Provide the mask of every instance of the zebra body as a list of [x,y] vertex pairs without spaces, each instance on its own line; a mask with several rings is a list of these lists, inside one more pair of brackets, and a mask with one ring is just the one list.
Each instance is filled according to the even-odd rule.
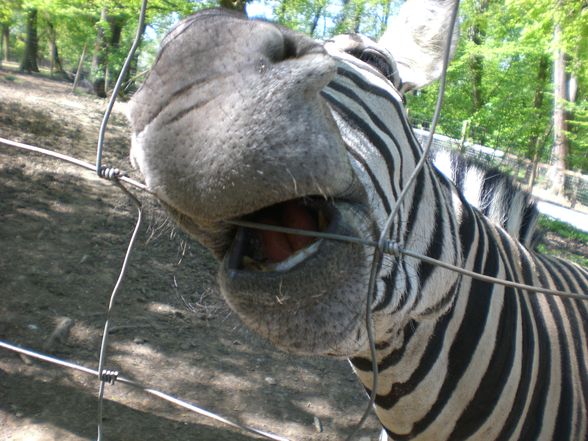
[[[243,322],[284,350],[349,358],[361,382],[370,391],[373,376],[363,313],[373,249],[357,244],[313,241],[301,236],[236,228],[224,221],[242,218],[264,223],[344,234],[376,241],[390,212],[423,153],[408,124],[400,91],[430,82],[438,69],[430,65],[411,75],[410,57],[398,55],[395,62],[386,49],[361,37],[339,37],[323,45],[266,22],[250,22],[227,12],[208,11],[184,20],[165,40],[151,75],[134,98],[130,112],[133,130],[132,160],[141,168],[147,183],[180,225],[220,258],[219,282],[224,296]],[[389,437],[395,440],[588,440],[588,310],[586,302],[550,297],[471,279],[411,257],[386,256],[378,269],[377,287],[372,306],[379,372],[375,411]],[[389,236],[402,247],[482,274],[533,285],[584,293],[588,292],[588,272],[571,263],[535,254],[512,237],[529,237],[513,212],[495,224],[470,204],[456,186],[431,164],[427,162],[403,201]],[[440,24],[429,48],[447,32],[446,21],[435,18]],[[435,17],[444,2],[428,2]],[[389,33],[383,41],[396,41]]]
[[[399,262],[386,262],[380,273],[381,281],[374,305],[378,335],[391,337],[379,340],[378,356],[380,379],[376,401],[377,413],[392,439],[446,439],[583,440],[587,438],[588,346],[588,310],[585,304],[571,300],[539,296],[519,290],[472,280],[409,258]],[[426,165],[390,236],[404,247],[486,275],[528,284],[575,292],[587,292],[588,278],[584,270],[568,262],[533,254],[467,202],[462,194],[431,165]],[[390,212],[390,204],[420,157],[420,151],[392,89],[372,78],[354,64],[344,61],[338,67],[339,75],[326,89],[324,94],[332,105],[358,175],[366,179],[365,188],[372,189],[372,206],[381,226]],[[367,351],[350,360],[361,380],[368,390],[372,380],[372,364]],[[400,168],[408,171],[398,177],[394,172]],[[353,121],[361,121],[364,127],[353,127]],[[384,191],[376,191],[375,181]]]

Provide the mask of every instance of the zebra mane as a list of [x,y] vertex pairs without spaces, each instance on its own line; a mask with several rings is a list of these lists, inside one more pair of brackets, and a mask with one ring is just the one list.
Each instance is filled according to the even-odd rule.
[[534,247],[539,236],[537,229],[539,213],[535,199],[526,191],[510,176],[498,169],[454,152],[440,151],[432,152],[432,161],[436,168],[454,183],[457,188],[464,196],[468,203],[482,212],[491,222],[502,227],[514,238],[530,249]]

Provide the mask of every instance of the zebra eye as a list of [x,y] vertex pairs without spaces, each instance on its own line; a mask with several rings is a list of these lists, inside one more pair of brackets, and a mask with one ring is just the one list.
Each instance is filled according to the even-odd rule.
[[395,68],[387,57],[378,51],[374,49],[370,48],[365,48],[361,53],[358,58],[376,69],[384,75],[384,76],[395,84],[397,79],[397,74]]

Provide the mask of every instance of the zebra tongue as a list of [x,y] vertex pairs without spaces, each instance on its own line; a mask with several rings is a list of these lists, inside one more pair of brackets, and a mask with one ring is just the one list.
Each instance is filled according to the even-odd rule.
[[[292,256],[296,252],[308,246],[316,240],[311,237],[268,231],[264,230],[260,230],[260,235],[262,243],[262,248],[264,255],[269,263],[281,262]],[[272,216],[269,216],[259,219],[259,222],[267,224],[313,231],[318,231],[318,223],[315,215],[299,201],[290,201],[279,205],[279,209],[272,212]]]

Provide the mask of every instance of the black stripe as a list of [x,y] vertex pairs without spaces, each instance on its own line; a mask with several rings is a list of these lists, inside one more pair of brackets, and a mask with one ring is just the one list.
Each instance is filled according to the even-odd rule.
[[446,291],[444,295],[437,303],[430,307],[426,308],[421,315],[421,317],[425,317],[432,314],[438,314],[446,309],[449,304],[453,302],[456,296],[460,289],[463,278],[459,276],[453,285]]
[[[444,186],[446,191],[444,194],[449,213],[453,214],[454,210],[452,196],[454,189],[448,178],[438,172],[435,168],[431,167],[432,172],[436,178],[436,181],[440,183]],[[457,244],[457,221],[455,216],[451,215],[448,217],[450,232],[450,237],[455,238],[453,241],[455,251]]]
[[[345,115],[345,121],[354,126],[365,135],[374,146],[383,158],[387,168],[394,199],[397,199],[397,192],[393,180],[394,173],[401,173],[395,169],[395,164],[394,159],[391,154],[389,146],[383,140],[362,117],[358,115],[334,97],[323,90],[321,94],[337,112]],[[398,144],[391,134],[387,134],[397,147]],[[399,174],[399,183],[401,189],[402,183],[401,174]],[[363,106],[363,103],[358,103]]]
[[[556,420],[555,433],[559,439],[569,439],[572,431],[573,411],[573,399],[575,392],[570,375],[570,357],[569,350],[570,342],[567,340],[562,315],[560,309],[552,296],[546,296],[545,298],[551,310],[558,334],[559,340],[558,348],[561,356],[560,368],[561,374],[561,390],[558,402],[558,412]],[[557,289],[562,290],[566,289],[557,272],[555,272],[551,261],[543,256],[538,254],[538,258],[544,265],[545,270],[550,273]]]
[[[574,306],[578,301],[571,299],[561,299],[564,310],[562,311],[567,319],[570,329],[571,334],[568,335],[568,344],[570,339],[574,346],[575,360],[577,361],[580,378],[581,388],[582,391],[588,391],[588,361],[586,357],[587,349],[583,347],[580,337],[580,325],[577,319]],[[569,278],[569,274],[562,268],[566,262],[554,259],[552,263],[559,269],[559,273],[565,278],[569,287],[574,287],[573,281]],[[584,323],[584,326],[588,326],[588,323]]]
[[[390,304],[393,295],[395,286],[395,279],[398,273],[399,267],[399,262],[400,261],[396,260],[395,264],[390,274],[383,278],[384,286],[384,295],[379,302],[374,305],[374,312],[380,311]],[[403,297],[407,297],[406,295]]]
[[[455,236],[450,236],[446,237],[444,227],[444,220],[449,216],[445,206],[441,206],[442,198],[439,189],[434,181],[430,184],[435,194],[433,199],[435,204],[434,213],[436,214],[435,221],[433,228],[433,236],[429,243],[425,254],[430,257],[439,260],[442,254],[443,249],[447,247],[449,242],[452,242],[453,248],[455,248]],[[419,262],[418,272],[420,281],[420,286],[423,287],[435,269],[436,265],[424,262]],[[429,179],[433,178],[429,169]],[[418,203],[429,203],[423,200]],[[409,223],[409,230],[413,224]]]
[[[588,282],[587,278],[588,274],[581,273],[581,269],[569,262],[565,261],[560,261],[560,264],[565,265],[572,274],[574,278],[580,286],[578,293],[588,294]],[[577,301],[576,306],[580,319],[581,325],[584,331],[584,335],[588,337],[588,301],[581,301]],[[587,296],[587,300],[588,300],[588,295]]]
[[411,201],[412,203],[406,223],[407,226],[405,232],[402,243],[407,243],[409,234],[412,231],[410,227],[414,225],[418,211],[425,187],[425,179],[424,170],[423,168],[417,176],[414,185],[414,193]]
[[[409,434],[398,434],[392,433],[392,438],[398,441],[408,440],[425,430],[439,415],[445,407],[466,370],[470,364],[474,353],[485,327],[492,296],[493,285],[477,280],[472,280],[471,288],[468,293],[461,292],[460,295],[469,295],[463,319],[450,349],[448,363],[448,370],[437,400],[425,416],[419,421],[414,424],[413,429]],[[483,273],[494,277],[498,270],[498,257],[496,247],[491,244],[486,252],[484,248],[485,242],[484,235],[480,233],[473,271],[479,272],[483,269]],[[486,264],[482,265],[485,256]]]
[[[389,409],[395,405],[399,399],[406,395],[411,393],[420,383],[431,369],[438,357],[443,345],[447,328],[453,316],[453,308],[449,313],[445,315],[435,324],[435,328],[425,350],[417,368],[412,373],[407,382],[393,384],[390,392],[386,395],[377,395],[375,401],[378,406],[385,409]],[[395,360],[391,359],[386,362],[391,366]]]
[[[506,381],[513,366],[516,351],[523,349],[516,346],[516,337],[519,305],[518,292],[511,288],[505,288],[504,293],[503,305],[501,311],[492,355],[486,372],[482,379],[474,396],[456,423],[454,430],[449,439],[466,439],[480,429],[494,410],[497,404],[500,405],[500,396],[507,385]],[[498,236],[493,236],[496,241],[496,245],[505,266],[505,275],[508,280],[513,280],[513,272],[512,251],[509,244],[510,237],[505,237],[498,229]],[[502,430],[513,433],[514,427],[506,423]],[[483,222],[490,235],[493,231],[485,219]],[[499,239],[505,251],[502,253],[498,244]],[[519,413],[524,403],[524,398],[519,405]],[[512,418],[510,423],[516,425],[517,419]],[[515,384],[508,384],[509,388],[515,387]],[[511,417],[514,412],[514,407],[511,411]]]
[[356,152],[349,146],[347,146],[347,150],[356,161],[360,163],[368,175],[373,186],[384,207],[386,214],[389,215],[391,211],[390,202],[389,204],[388,198],[385,192],[376,178],[369,166],[366,162],[363,157]]
[[[401,347],[394,350],[382,359],[378,365],[378,371],[381,372],[398,363],[405,354],[406,347],[415,333],[418,327],[418,323],[414,321],[410,321],[403,329],[403,341]],[[350,361],[356,369],[366,372],[372,372],[372,364],[371,359],[363,357],[354,357],[349,359]]]
[[[385,294],[381,301],[376,304],[373,310],[373,312],[380,311],[389,305],[394,294],[398,295],[403,294],[398,303],[393,310],[389,310],[387,314],[392,314],[402,309],[406,304],[412,290],[412,282],[407,276],[407,265],[405,259],[397,259],[390,274],[383,278]],[[398,284],[397,277],[404,276],[405,289],[401,291],[396,289],[396,285]]]
[[[399,115],[402,123],[405,134],[407,134],[407,138],[415,158],[421,157],[423,152],[422,148],[416,139],[405,115],[405,110],[402,104],[395,98],[393,94],[386,90],[380,88],[364,80],[363,78],[351,71],[346,70],[341,67],[338,67],[337,74],[350,80],[359,88],[373,95],[384,98],[390,102],[395,107],[395,114]],[[331,83],[326,87],[331,87]]]
[[[541,430],[541,423],[547,402],[548,390],[551,379],[551,349],[546,324],[536,294],[531,294],[527,297],[531,312],[529,319],[534,321],[537,329],[537,340],[534,346],[529,348],[529,352],[538,352],[537,371],[537,378],[532,388],[532,392],[526,416],[521,431],[519,439],[524,440],[530,440],[537,439]],[[536,269],[525,255],[521,255],[521,261],[522,279],[525,284],[535,285],[534,276]],[[527,347],[523,346],[523,356]],[[529,358],[533,355],[529,354]]]
[[[529,393],[531,389],[533,362],[533,357],[537,349],[533,331],[533,318],[529,310],[529,306],[525,300],[520,300],[519,303],[521,315],[521,324],[522,338],[520,350],[521,352],[521,374],[514,402],[502,430],[497,436],[496,441],[509,440],[512,436],[517,425],[524,415],[525,406],[531,399]],[[528,260],[527,265],[526,271],[529,271]],[[529,439],[522,436],[520,439]],[[521,262],[523,266],[526,264]]]
[[530,246],[530,243],[533,237],[532,233],[534,230],[536,225],[534,221],[539,215],[538,210],[535,204],[530,204],[529,200],[530,198],[526,196],[525,201],[526,201],[523,216],[522,222],[519,234],[519,240],[526,246]]
[[468,260],[470,252],[475,241],[477,226],[474,217],[474,213],[470,205],[466,203],[461,194],[460,195],[462,206],[462,215],[458,232],[462,249],[463,259],[464,263]]
[[[494,410],[506,385],[506,381],[513,365],[516,349],[516,338],[518,305],[512,288],[505,288],[504,303],[500,315],[494,349],[487,369],[478,387],[474,396],[458,420],[454,429],[449,439],[464,440],[479,430]],[[515,387],[510,383],[507,387]]]

